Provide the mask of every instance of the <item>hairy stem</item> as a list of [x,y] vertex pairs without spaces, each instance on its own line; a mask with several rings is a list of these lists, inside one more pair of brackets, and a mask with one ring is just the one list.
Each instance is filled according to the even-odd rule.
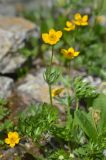
[[[52,97],[51,84],[49,84],[49,94],[50,102],[51,106],[53,106]],[[51,71],[53,58],[53,45],[52,47],[52,53],[50,61],[50,73]]]
[[52,98],[51,85],[49,85],[49,93],[50,101],[51,107],[53,105]]
[[79,101],[77,97],[76,99],[76,110],[78,110],[79,106]]

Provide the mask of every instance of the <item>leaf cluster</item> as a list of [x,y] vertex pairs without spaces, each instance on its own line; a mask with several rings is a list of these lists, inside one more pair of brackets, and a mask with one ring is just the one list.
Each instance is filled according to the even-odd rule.
[[40,139],[43,134],[47,134],[48,133],[50,128],[55,122],[57,118],[57,110],[55,108],[51,108],[51,106],[47,104],[43,103],[45,104],[36,106],[34,105],[30,106],[30,109],[20,115],[19,122],[19,127],[18,125],[19,131],[20,131],[22,135],[27,135],[25,136],[30,137],[35,141],[39,139]]
[[84,81],[82,77],[77,77],[74,79],[73,86],[75,92],[75,96],[79,99],[86,98],[84,99],[89,98],[95,98],[98,94],[95,88],[96,87],[91,86],[88,82]]

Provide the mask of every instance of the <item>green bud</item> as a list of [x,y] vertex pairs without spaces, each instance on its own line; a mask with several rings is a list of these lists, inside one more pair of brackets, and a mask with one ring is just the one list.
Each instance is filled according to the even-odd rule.
[[50,85],[54,84],[57,80],[59,77],[60,73],[58,69],[56,68],[54,68],[48,67],[44,73],[44,80]]

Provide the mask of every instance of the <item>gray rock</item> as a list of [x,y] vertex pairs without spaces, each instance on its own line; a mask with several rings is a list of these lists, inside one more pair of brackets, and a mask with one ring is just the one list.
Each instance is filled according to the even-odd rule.
[[14,72],[17,68],[21,67],[21,65],[25,62],[26,58],[25,59],[22,55],[21,56],[19,52],[17,53],[13,56],[10,54],[9,54],[4,58],[3,58],[1,63],[0,64],[0,70],[2,74],[9,73],[10,73]]
[[7,31],[2,30],[4,29],[0,29],[0,59],[1,61],[3,57],[8,53],[12,46],[12,44],[10,40],[12,39],[12,33],[11,33]]
[[10,96],[14,87],[14,82],[11,78],[5,77],[0,77],[0,98],[4,98],[5,99]]
[[40,6],[51,7],[53,2],[52,0],[42,0],[44,1],[40,0],[0,0],[0,14],[3,15],[15,16],[25,10],[34,9],[36,9]]
[[[36,28],[35,24],[32,23],[26,20],[21,18],[11,17],[5,17],[1,16],[0,19],[0,28],[2,31],[1,30],[2,37],[1,36],[0,34],[0,38],[4,37],[3,38],[6,40],[10,41],[12,48],[11,46],[11,51],[15,51],[21,47],[22,46],[22,42],[27,38],[32,35],[33,35],[33,34],[35,30],[35,26]],[[6,35],[7,34],[9,35]],[[1,40],[2,42],[2,39]]]
[[101,80],[99,77],[95,78],[89,75],[90,76],[86,76],[83,80],[85,82],[87,82],[91,84],[92,86],[97,87],[101,84],[102,81]]
[[16,15],[16,9],[13,5],[7,4],[9,5],[3,4],[1,1],[0,4],[0,15],[4,15],[4,16],[8,15],[12,16]]
[[30,74],[29,74],[22,80],[21,84],[18,85],[17,90],[18,93],[23,94],[23,93],[27,95],[29,95],[30,99],[32,100],[32,99],[38,102],[49,102],[48,87],[46,83],[43,78],[43,74],[44,70],[40,70],[40,71],[35,74],[36,75]]
[[32,23],[28,21],[21,18],[9,17],[0,17],[0,73],[4,74],[5,73],[12,73],[18,68],[26,61],[26,57],[24,57],[19,53],[19,49],[23,47],[25,43],[25,40],[31,36],[35,33],[35,28],[36,28],[35,24]]

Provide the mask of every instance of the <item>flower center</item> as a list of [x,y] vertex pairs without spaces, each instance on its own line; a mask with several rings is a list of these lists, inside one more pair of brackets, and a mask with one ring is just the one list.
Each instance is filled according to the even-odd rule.
[[49,40],[52,41],[56,41],[57,38],[56,35],[52,34],[50,35],[49,36]]
[[68,52],[68,56],[73,56],[73,53],[72,52]]
[[15,138],[13,137],[11,137],[10,140],[11,143],[15,143]]

